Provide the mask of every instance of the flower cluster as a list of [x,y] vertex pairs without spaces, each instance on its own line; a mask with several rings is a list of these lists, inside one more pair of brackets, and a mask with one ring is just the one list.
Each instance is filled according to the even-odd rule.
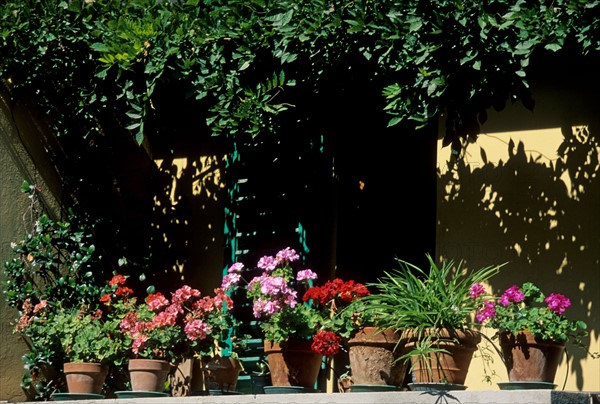
[[311,345],[312,350],[326,356],[333,356],[339,352],[342,341],[341,337],[332,331],[320,330],[313,336],[313,342]]
[[355,312],[357,306],[349,307],[354,303],[358,303],[361,298],[370,295],[370,293],[366,286],[360,283],[356,283],[352,280],[347,281],[337,278],[327,282],[321,286],[313,286],[304,294],[303,299],[304,302],[310,301],[324,313],[324,319],[323,330],[318,332],[313,338],[312,349],[327,356],[331,356],[337,354],[342,346],[342,337],[349,338],[354,331],[359,328]]
[[106,294],[100,299],[104,304],[113,308],[113,315],[119,319],[120,330],[130,342],[132,357],[165,359],[176,364],[186,357],[211,355],[218,352],[225,342],[234,322],[229,312],[233,304],[231,298],[220,289],[215,289],[214,296],[201,296],[200,291],[185,285],[171,293],[170,299],[159,292],[148,294],[144,302],[138,303],[131,289],[126,286],[126,278],[121,275],[115,275],[108,284],[113,288],[112,293]]
[[[476,314],[476,318],[479,323],[484,323],[488,327],[497,329],[498,333],[507,332],[516,336],[520,331],[529,330],[538,339],[565,343],[570,337],[577,338],[585,334],[586,324],[581,321],[571,321],[564,316],[564,312],[571,304],[570,300],[562,294],[553,293],[546,297],[542,291],[531,282],[526,282],[520,288],[517,284],[510,287],[498,298],[490,300],[484,300]],[[482,285],[474,284],[471,288],[471,297],[478,298],[484,293]]]
[[[312,350],[327,356],[335,355],[339,350],[342,339],[339,334],[343,321],[335,316],[337,311],[360,297],[368,294],[367,288],[363,284],[337,279],[327,282],[322,286],[312,286],[318,275],[310,269],[299,270],[294,274],[292,263],[299,260],[299,254],[293,249],[287,247],[278,252],[275,256],[265,256],[259,259],[257,266],[260,272],[246,284],[246,297],[250,299],[254,317],[259,321],[266,340],[280,343],[290,338],[313,339]],[[240,263],[233,263],[223,280],[222,289],[231,290],[238,287],[244,265]]]
[[359,298],[369,295],[369,291],[365,285],[359,283],[355,283],[353,280],[345,281],[339,278],[327,282],[321,286],[313,286],[307,291],[303,297],[304,302],[310,299],[313,299],[322,305],[330,305],[334,311],[339,307],[345,306]]

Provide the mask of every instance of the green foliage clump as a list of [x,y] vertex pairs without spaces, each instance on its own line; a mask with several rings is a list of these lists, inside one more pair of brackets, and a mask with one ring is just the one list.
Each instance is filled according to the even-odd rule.
[[488,107],[502,108],[506,101],[523,100],[529,105],[528,68],[535,52],[554,52],[572,46],[582,55],[600,50],[600,1],[560,0],[552,2],[495,0],[477,1],[360,1],[222,0],[157,1],[153,0],[79,0],[65,1],[7,0],[0,13],[0,75],[14,92],[22,90],[35,95],[37,103],[52,113],[52,125],[59,135],[74,132],[85,137],[119,127],[132,132],[139,144],[154,131],[155,121],[168,112],[170,89],[178,89],[177,95],[190,100],[198,116],[203,116],[207,131],[215,135],[277,133],[283,111],[295,108],[303,119],[312,117],[321,105],[343,104],[339,89],[354,86],[359,79],[380,87],[390,126],[406,120],[420,127],[446,113],[448,136],[476,134]]
[[[61,370],[64,362],[85,357],[92,359],[91,350],[99,344],[108,344],[109,350],[104,353],[96,353],[97,359],[107,361],[114,360],[116,364],[120,359],[113,355],[120,345],[116,340],[116,333],[101,340],[92,335],[101,331],[92,327],[101,324],[91,323],[91,317],[99,307],[99,300],[105,289],[95,278],[102,273],[101,259],[94,246],[92,228],[79,222],[78,217],[71,212],[67,220],[54,220],[38,209],[39,189],[25,181],[20,189],[30,197],[30,211],[23,216],[29,219],[27,233],[24,240],[12,243],[14,257],[4,263],[4,280],[2,290],[8,304],[19,311],[19,316],[15,321],[14,332],[22,336],[30,349],[23,357],[25,372],[21,385],[31,399],[50,398],[51,394],[65,388]],[[104,324],[102,332],[111,333],[117,325]]]
[[372,317],[377,318],[377,326],[384,329],[392,329],[400,332],[409,331],[420,335],[426,330],[449,329],[474,329],[473,316],[479,307],[480,301],[472,297],[470,292],[473,285],[485,282],[497,274],[502,265],[493,265],[469,271],[464,270],[460,261],[457,266],[453,260],[445,261],[438,265],[431,256],[427,255],[430,266],[428,271],[402,260],[398,259],[399,267],[386,272],[378,281],[369,285],[376,291],[371,295],[363,298],[366,304],[365,310]]

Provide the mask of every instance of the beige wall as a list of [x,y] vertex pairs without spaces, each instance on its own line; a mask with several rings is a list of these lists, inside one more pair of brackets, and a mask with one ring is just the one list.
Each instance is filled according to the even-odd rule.
[[[572,306],[566,313],[569,317],[586,321],[590,335],[586,341],[591,352],[600,352],[600,282],[598,276],[600,272],[600,133],[599,125],[600,113],[593,99],[581,97],[572,89],[538,89],[535,110],[531,112],[516,104],[500,112],[490,111],[488,121],[483,125],[477,141],[467,144],[459,154],[453,156],[449,147],[438,146],[438,181],[436,255],[440,258],[464,259],[470,268],[509,262],[492,281],[491,286],[497,294],[514,284],[532,281],[548,294],[553,292],[562,293],[571,298]],[[568,357],[564,356],[555,380],[558,389],[592,391],[600,391],[600,360],[586,357],[583,351],[567,344]],[[493,368],[497,374],[491,386],[482,382],[483,372],[481,359],[475,358],[466,383],[470,389],[497,389],[496,382],[507,381],[507,374],[499,358],[495,356]]]
[[[27,116],[21,110],[11,111],[12,106],[6,97],[0,94],[0,258],[1,264],[13,257],[10,243],[22,239],[25,234],[25,228],[23,224],[23,215],[27,208],[28,200],[26,195],[20,192],[21,183],[26,179],[32,183],[39,184],[45,192],[45,204],[51,208],[56,206],[56,202],[52,200],[47,183],[33,166],[30,153],[38,153],[34,150],[25,150],[22,143],[24,138],[32,135],[31,127],[24,125],[18,132],[10,116],[15,116],[17,120],[22,122],[27,120]],[[0,300],[0,370],[0,400],[17,401],[25,401],[25,396],[20,387],[21,376],[24,371],[21,357],[26,351],[26,346],[18,336],[13,334],[11,324],[17,315],[17,311],[8,306],[2,296]],[[3,266],[0,272],[0,281],[4,281]]]

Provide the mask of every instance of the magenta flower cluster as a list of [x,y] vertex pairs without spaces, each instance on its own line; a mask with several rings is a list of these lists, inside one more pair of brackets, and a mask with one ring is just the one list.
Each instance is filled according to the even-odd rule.
[[547,305],[548,309],[558,314],[563,314],[567,308],[571,305],[571,300],[561,294],[553,293],[544,300]]
[[[477,311],[475,315],[478,322],[481,323],[490,318],[494,317],[496,310],[493,302],[489,301],[484,301],[482,304],[482,308],[478,311]],[[485,290],[484,286],[480,283],[476,283],[471,286],[469,293],[470,297],[474,299],[478,299],[485,294]]]
[[506,307],[510,305],[511,302],[517,303],[521,302],[525,299],[525,295],[523,293],[517,285],[513,285],[504,292],[500,298],[499,303]]
[[[553,312],[560,315],[564,313],[571,304],[570,300],[562,294],[554,293],[544,299],[548,309]],[[525,301],[526,296],[518,285],[513,285],[504,292],[498,300],[499,305],[507,307],[513,303],[520,303]],[[482,323],[489,319],[493,318],[496,314],[496,307],[493,301],[488,300],[481,303],[480,309],[476,312],[475,316],[478,322]],[[483,285],[479,283],[475,283],[470,288],[469,293],[471,298],[476,299],[482,297],[485,293],[485,289]]]

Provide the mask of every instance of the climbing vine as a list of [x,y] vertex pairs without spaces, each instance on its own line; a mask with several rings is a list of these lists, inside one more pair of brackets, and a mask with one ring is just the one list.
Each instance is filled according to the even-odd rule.
[[327,96],[330,103],[337,103],[335,91],[327,94],[328,82],[347,79],[338,72],[360,68],[362,79],[379,86],[391,127],[406,120],[418,128],[445,113],[449,136],[476,134],[488,107],[502,108],[507,101],[524,100],[527,106],[529,63],[535,52],[556,52],[570,45],[583,55],[600,50],[600,1],[577,0],[488,0],[390,1],[368,0],[63,0],[6,0],[0,12],[0,73],[15,97],[27,94],[51,117],[50,125],[59,136],[74,132],[83,137],[102,135],[109,127],[125,128],[139,143],[158,130],[151,124],[166,101],[160,99],[165,90],[175,85],[195,104],[211,135],[262,134],[275,132],[288,110],[300,107],[304,114],[310,114],[314,99]]

